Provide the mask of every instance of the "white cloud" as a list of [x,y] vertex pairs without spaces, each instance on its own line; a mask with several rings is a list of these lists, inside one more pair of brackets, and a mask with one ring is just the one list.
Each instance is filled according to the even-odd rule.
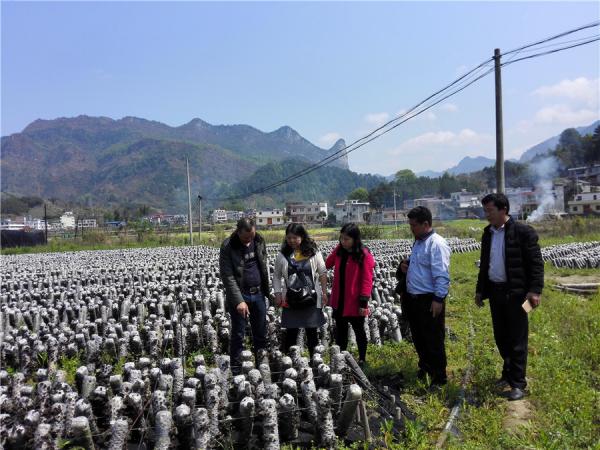
[[432,111],[428,111],[423,114],[422,115],[423,118],[430,121],[433,121],[437,119],[437,117]]
[[450,103],[444,103],[438,108],[442,111],[447,112],[457,112],[459,108],[458,107],[456,104]]
[[534,122],[540,124],[560,124],[565,126],[582,125],[598,119],[600,115],[598,111],[586,108],[575,109],[565,104],[558,104],[556,105],[544,107],[537,111],[534,118]]
[[549,86],[542,86],[534,91],[533,94],[543,99],[552,98],[560,98],[569,100],[575,104],[584,105],[590,108],[597,108],[599,103],[600,93],[600,78],[593,79],[589,79],[585,77],[580,77],[573,80],[565,79],[556,84]]
[[390,116],[389,113],[385,112],[380,112],[382,113],[370,113],[365,115],[364,120],[369,124],[378,127],[389,121]]
[[322,147],[327,148],[331,147],[335,142],[341,138],[340,134],[336,132],[329,132],[319,138],[318,137],[318,142]]
[[473,151],[482,153],[481,146],[485,145],[492,141],[492,136],[487,134],[478,133],[470,129],[463,129],[457,133],[450,131],[428,132],[409,139],[396,148],[390,151],[390,154],[395,155],[408,154],[420,152],[424,150],[431,151],[446,151],[448,147],[456,148],[461,147],[467,150],[468,146]]

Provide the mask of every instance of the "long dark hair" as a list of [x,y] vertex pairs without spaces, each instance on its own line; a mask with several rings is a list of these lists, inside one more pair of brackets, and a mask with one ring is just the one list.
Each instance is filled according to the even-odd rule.
[[288,256],[292,254],[294,250],[289,245],[286,238],[289,233],[301,237],[300,252],[301,250],[302,255],[309,258],[315,255],[317,250],[317,246],[313,239],[311,239],[303,225],[296,223],[291,223],[286,227],[284,240],[281,248],[281,252],[284,256]]
[[[353,239],[353,244],[352,248],[349,253],[350,255],[357,263],[362,264],[364,257],[364,250],[366,247],[362,244],[360,228],[353,222],[344,224],[340,230],[340,234],[345,234]],[[339,255],[346,250],[340,246],[337,253]]]

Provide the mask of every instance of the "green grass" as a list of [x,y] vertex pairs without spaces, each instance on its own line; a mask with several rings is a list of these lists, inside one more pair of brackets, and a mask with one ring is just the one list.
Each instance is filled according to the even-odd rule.
[[69,357],[63,356],[59,358],[58,364],[58,368],[65,371],[65,381],[69,384],[73,386],[75,385],[75,377],[77,369],[83,364],[79,356]]
[[[600,294],[586,299],[545,288],[541,306],[530,315],[528,378],[533,415],[529,426],[510,433],[503,429],[502,423],[507,402],[494,392],[493,384],[501,372],[501,360],[494,343],[488,306],[478,309],[472,301],[477,271],[474,264],[479,255],[475,253],[452,255],[451,270],[452,285],[447,312],[447,323],[457,339],[446,339],[449,381],[448,386],[438,394],[426,393],[423,383],[416,379],[416,354],[408,342],[368,347],[368,376],[403,373],[407,384],[402,398],[417,415],[417,420],[409,425],[404,436],[399,437],[387,448],[433,448],[444,426],[457,395],[464,372],[468,365],[469,323],[472,319],[474,329],[472,370],[472,376],[467,388],[467,397],[472,401],[465,404],[457,424],[461,434],[460,440],[452,437],[447,441],[447,448],[485,449],[490,448],[597,448],[600,441]],[[565,270],[558,270],[546,265],[546,278],[564,274]],[[571,270],[570,273],[585,274],[589,272]]]

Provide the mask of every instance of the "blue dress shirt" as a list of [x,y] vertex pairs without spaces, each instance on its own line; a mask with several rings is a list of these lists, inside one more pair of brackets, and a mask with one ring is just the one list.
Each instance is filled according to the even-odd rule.
[[434,293],[434,300],[440,302],[444,300],[448,293],[450,281],[449,273],[450,257],[450,249],[445,239],[433,231],[420,238],[415,240],[410,258],[410,262],[407,274],[407,292],[414,295]]

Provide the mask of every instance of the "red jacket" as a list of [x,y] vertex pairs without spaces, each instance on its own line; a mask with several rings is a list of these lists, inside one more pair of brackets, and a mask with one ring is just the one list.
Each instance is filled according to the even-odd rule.
[[[368,249],[364,248],[363,251],[364,256],[362,265],[360,265],[349,255],[345,269],[344,308],[342,316],[359,316],[359,296],[371,297],[373,282],[373,270],[375,265],[375,261]],[[338,250],[342,245],[338,245],[327,258],[325,264],[328,269],[335,267],[334,272],[333,284],[330,303],[333,308],[337,309],[339,301],[339,284],[341,256],[337,254]]]

